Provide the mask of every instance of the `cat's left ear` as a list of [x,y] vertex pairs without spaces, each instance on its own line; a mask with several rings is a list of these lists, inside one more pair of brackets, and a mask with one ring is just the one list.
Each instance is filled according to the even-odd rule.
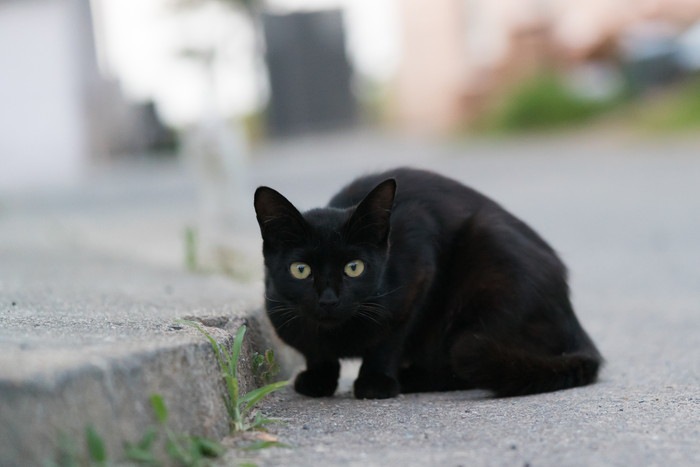
[[307,235],[307,224],[302,215],[283,195],[271,188],[263,186],[257,189],[254,196],[254,204],[256,215],[264,242],[268,245],[302,243]]
[[354,243],[369,243],[379,245],[386,243],[390,228],[390,216],[394,201],[397,185],[395,179],[387,179],[378,185],[361,201],[348,221],[345,228],[349,240]]

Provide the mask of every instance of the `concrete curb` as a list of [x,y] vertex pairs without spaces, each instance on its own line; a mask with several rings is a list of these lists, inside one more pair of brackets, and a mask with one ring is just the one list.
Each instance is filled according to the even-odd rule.
[[[236,308],[227,305],[231,298],[241,294],[238,287],[220,278],[162,271],[117,260],[59,254],[61,260],[75,268],[69,280],[83,282],[80,293],[71,294],[63,287],[67,279],[46,274],[41,265],[52,263],[45,258],[35,261],[31,254],[6,255],[10,260],[0,267],[0,318],[3,323],[0,333],[0,466],[47,465],[72,446],[80,459],[86,451],[85,430],[90,425],[103,439],[110,462],[123,459],[125,441],[136,442],[156,421],[148,398],[153,394],[161,394],[169,410],[168,426],[174,431],[220,439],[229,433],[229,423],[224,401],[225,387],[210,343],[195,329],[175,324],[176,319],[193,315],[220,344],[230,345],[238,328],[246,322],[250,330],[244,342],[239,368],[243,392],[256,387],[252,366],[252,354],[270,345],[265,320],[259,320],[253,298]],[[129,330],[115,342],[96,341],[76,344],[74,332],[58,337],[49,330],[46,337],[31,334],[31,328],[73,326],[76,320],[92,320],[80,331],[100,337],[103,318],[96,319],[90,312],[112,317],[117,306],[133,310],[133,320],[139,322],[140,309],[151,290],[135,291],[135,298],[100,308],[92,308],[95,284],[91,277],[123,285],[130,280],[174,284],[188,295],[187,300],[177,297],[153,310],[140,321],[147,323],[147,330]],[[29,269],[35,275],[33,284],[49,284],[54,293],[51,297],[24,304],[32,294],[21,276]],[[116,286],[112,292],[102,290],[99,295],[105,304],[120,293]],[[13,283],[7,271],[18,273],[20,277]],[[84,302],[67,300],[84,295]],[[17,300],[17,306],[9,305],[9,300]],[[58,302],[68,311],[60,312]],[[201,296],[191,296],[196,289]]]

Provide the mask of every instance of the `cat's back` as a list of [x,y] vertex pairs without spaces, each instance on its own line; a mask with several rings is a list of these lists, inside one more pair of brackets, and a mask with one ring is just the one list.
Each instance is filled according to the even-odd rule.
[[448,241],[465,228],[471,232],[476,228],[506,243],[512,243],[515,238],[528,243],[529,247],[553,254],[551,247],[530,227],[488,197],[455,180],[430,171],[403,167],[361,177],[353,181],[333,197],[329,203],[330,207],[347,208],[357,205],[371,190],[384,180],[392,178],[397,181],[397,189],[391,218],[395,236],[401,234],[406,237],[439,239]]
[[453,220],[462,219],[479,208],[496,204],[483,195],[457,181],[430,171],[403,167],[361,177],[353,181],[333,197],[329,203],[331,207],[346,208],[356,205],[376,186],[382,181],[392,178],[397,181],[397,189],[394,207],[395,211],[415,210],[422,208],[441,218],[448,218]]

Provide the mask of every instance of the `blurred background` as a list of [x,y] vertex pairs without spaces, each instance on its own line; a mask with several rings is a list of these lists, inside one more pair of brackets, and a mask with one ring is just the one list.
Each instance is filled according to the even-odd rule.
[[[271,185],[302,210],[324,205],[344,185],[360,174],[402,165],[429,169],[456,179],[488,195],[531,226],[557,250],[570,270],[569,282],[577,315],[608,361],[599,385],[554,408],[572,423],[560,427],[539,398],[514,410],[526,418],[526,436],[497,424],[510,422],[500,404],[490,419],[482,403],[469,416],[502,441],[492,445],[496,457],[533,463],[532,452],[550,464],[606,465],[698,465],[700,308],[700,0],[0,0],[0,463],[23,449],[37,457],[57,446],[67,454],[73,451],[63,434],[81,436],[87,423],[101,425],[112,453],[140,433],[146,393],[202,391],[203,347],[180,347],[175,317],[212,314],[210,323],[238,323],[238,310],[248,317],[260,311],[263,295],[261,240],[252,205],[256,186]],[[386,421],[370,422],[371,437],[382,445],[393,438],[407,459],[414,441],[428,436],[422,430],[383,437]],[[190,406],[203,426],[214,426],[208,398],[178,397],[167,402]],[[307,435],[322,434],[313,454],[334,452],[329,436],[342,430],[315,431],[313,422]],[[296,367],[292,357],[275,349],[284,369]],[[431,435],[441,453],[452,438]],[[297,420],[300,412],[286,407],[278,414]],[[436,431],[456,429],[436,416]],[[460,435],[468,442],[482,440],[470,431]],[[397,421],[411,420],[391,408]]]
[[[190,268],[231,269],[230,263],[247,264],[245,252],[259,248],[241,235],[230,245],[238,229],[255,237],[251,200],[253,186],[263,183],[291,190],[303,209],[325,203],[331,193],[358,173],[388,165],[413,164],[442,170],[436,156],[447,149],[451,156],[559,153],[606,138],[694,141],[700,125],[700,0],[310,0],[0,0],[0,218],[5,215],[4,230],[24,239],[33,235],[39,243],[58,237],[64,242],[103,247],[164,262],[184,261]],[[504,168],[495,178],[511,182],[516,175]],[[529,150],[515,142],[525,139],[532,145]]]

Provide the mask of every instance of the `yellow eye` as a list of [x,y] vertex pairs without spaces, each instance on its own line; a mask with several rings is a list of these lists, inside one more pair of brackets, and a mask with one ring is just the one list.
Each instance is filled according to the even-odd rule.
[[305,263],[301,262],[293,262],[290,267],[290,272],[293,277],[297,279],[305,279],[309,277],[311,273],[311,269],[309,265]]
[[344,273],[351,278],[355,278],[359,276],[364,272],[365,266],[362,260],[357,259],[349,262],[345,265],[344,269]]

